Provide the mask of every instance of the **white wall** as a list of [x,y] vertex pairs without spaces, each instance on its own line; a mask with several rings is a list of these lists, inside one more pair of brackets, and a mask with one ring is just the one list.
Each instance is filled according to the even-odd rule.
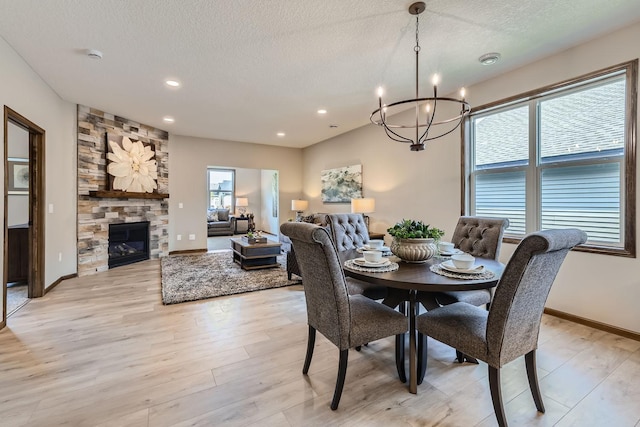
[[[169,236],[169,251],[200,249],[207,248],[206,211],[207,206],[206,191],[206,170],[208,166],[254,169],[270,169],[279,171],[280,179],[280,212],[288,208],[282,202],[299,196],[302,186],[302,149],[269,146],[265,145],[170,135],[169,140]],[[196,240],[190,241],[185,239],[190,234],[196,234]],[[180,242],[176,240],[177,233],[184,237]],[[258,212],[250,198],[251,208]],[[178,209],[178,203],[183,203],[183,209]],[[238,186],[235,191],[241,191]]]
[[[76,156],[75,138],[76,120],[76,105],[61,99],[20,57],[4,40],[0,37],[0,105],[6,105],[45,130],[45,201],[47,208],[45,218],[45,286],[47,287],[61,277],[76,272]],[[53,205],[53,213],[49,213],[48,205]],[[2,122],[0,131],[4,131]],[[1,162],[0,169],[5,168]],[[61,261],[57,260],[61,253]]]
[[[406,145],[389,140],[379,128],[370,125],[304,149],[304,197],[310,200],[310,211],[338,212],[350,210],[348,205],[323,205],[320,201],[320,170],[359,163],[363,165],[363,196],[376,198],[376,212],[371,215],[371,230],[383,232],[390,225],[402,218],[421,219],[446,231],[450,237],[461,212],[461,145],[458,133],[430,142],[424,152],[410,152]],[[549,296],[547,307],[636,332],[640,332],[640,312],[636,303],[640,298],[640,260],[621,257],[572,252],[568,256]],[[469,87],[467,98],[473,107],[484,104],[640,57],[640,23],[630,27],[482,83]],[[501,260],[507,261],[514,249],[514,245],[504,244]],[[372,109],[376,102],[372,98]]]
[[[259,218],[259,214],[261,195],[261,171],[257,169],[237,168],[233,167],[236,172],[236,197],[247,197],[249,205],[246,209],[246,213],[254,213],[254,216]],[[240,215],[237,206],[235,215]]]

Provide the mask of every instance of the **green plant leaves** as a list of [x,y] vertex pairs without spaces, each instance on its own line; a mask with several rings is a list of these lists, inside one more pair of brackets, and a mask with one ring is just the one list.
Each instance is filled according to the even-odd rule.
[[391,236],[398,238],[432,238],[438,240],[444,235],[444,231],[438,228],[432,227],[428,224],[424,224],[423,222],[409,219],[404,219],[397,223],[392,227],[388,228],[387,231]]

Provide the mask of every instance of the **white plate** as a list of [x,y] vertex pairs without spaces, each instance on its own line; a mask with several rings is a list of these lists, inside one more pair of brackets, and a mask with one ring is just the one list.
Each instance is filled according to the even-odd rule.
[[368,267],[382,267],[387,265],[390,264],[390,259],[386,258],[378,262],[371,262],[367,261],[363,258],[357,258],[352,261],[358,265]]
[[480,265],[470,269],[463,269],[455,267],[455,266],[451,260],[441,262],[440,266],[446,270],[457,273],[472,274],[479,274],[484,272],[484,266]]
[[367,245],[362,246],[364,247],[358,248],[356,249],[358,253],[362,253],[362,251],[367,250],[374,250],[383,252],[390,252],[390,247],[384,246],[382,248],[378,249],[372,249]]
[[449,256],[465,253],[462,250],[454,248],[452,251],[440,251],[440,255]]

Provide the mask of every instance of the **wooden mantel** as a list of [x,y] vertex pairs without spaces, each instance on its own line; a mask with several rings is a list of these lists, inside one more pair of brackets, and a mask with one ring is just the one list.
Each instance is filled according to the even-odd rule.
[[89,196],[97,198],[111,198],[130,199],[134,198],[145,199],[165,199],[169,198],[169,193],[153,193],[131,192],[115,191],[101,190],[96,191],[89,191]]

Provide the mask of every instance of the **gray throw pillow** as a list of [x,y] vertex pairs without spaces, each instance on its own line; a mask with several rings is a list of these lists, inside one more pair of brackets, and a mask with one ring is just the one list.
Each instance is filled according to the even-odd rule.
[[218,212],[218,220],[221,221],[228,221],[229,219],[229,209],[219,209]]
[[311,214],[312,215],[305,216],[301,216],[299,220],[299,222],[314,223],[315,221],[315,215]]

